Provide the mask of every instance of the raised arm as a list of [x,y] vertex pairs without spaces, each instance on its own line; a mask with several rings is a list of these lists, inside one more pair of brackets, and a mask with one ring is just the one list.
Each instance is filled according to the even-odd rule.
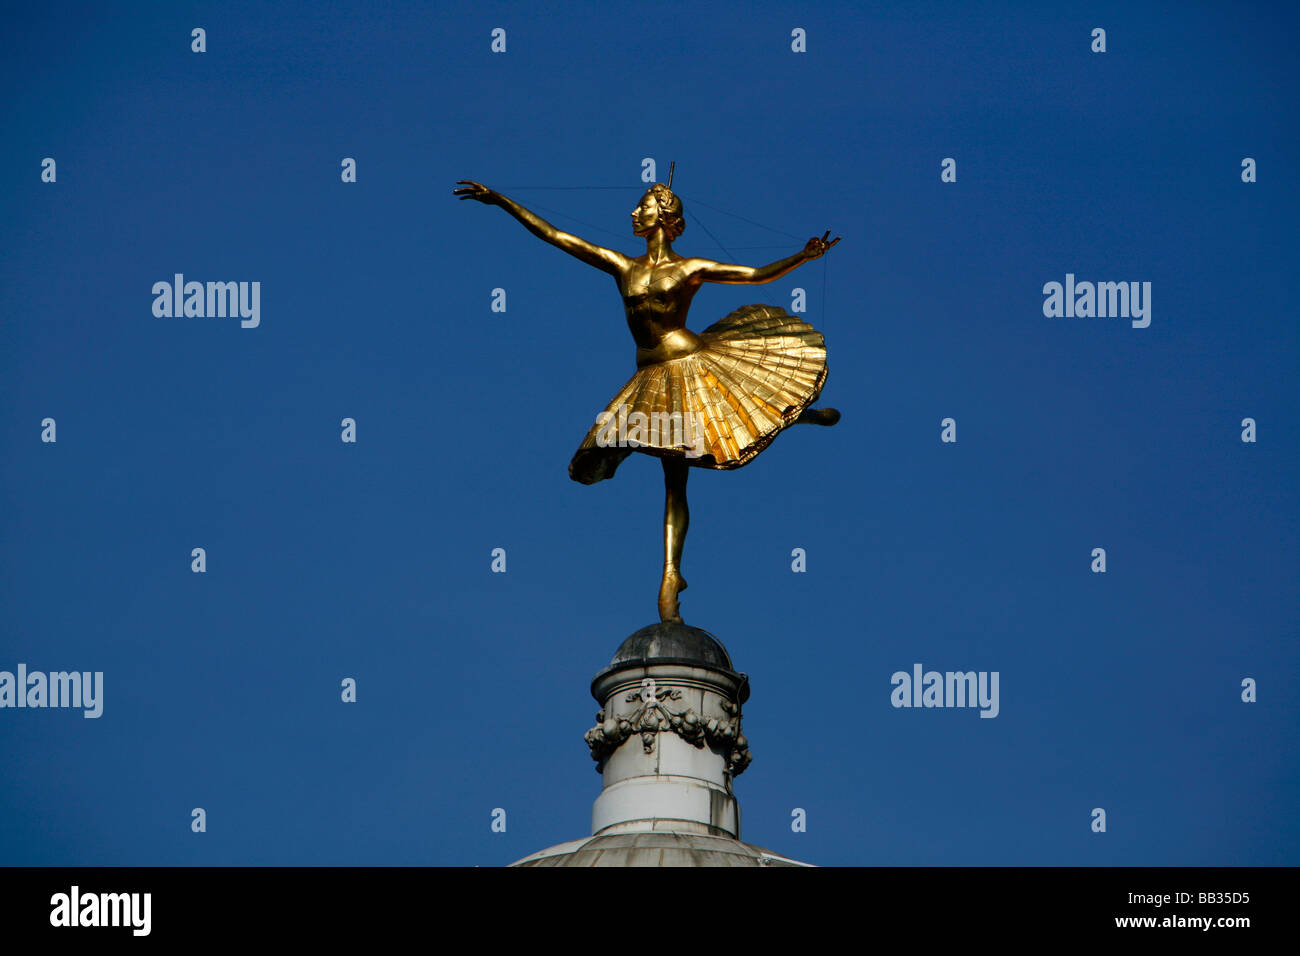
[[698,264],[692,271],[692,278],[698,282],[712,282],[732,284],[760,284],[772,281],[788,273],[803,263],[820,257],[832,246],[840,241],[841,236],[827,242],[829,230],[820,238],[811,238],[803,250],[785,259],[760,267],[721,263],[699,259],[693,261]]
[[453,193],[461,199],[473,199],[486,204],[499,206],[516,218],[533,234],[586,263],[613,275],[619,275],[628,267],[629,259],[619,252],[598,246],[570,233],[564,232],[509,198],[476,182],[462,180]]

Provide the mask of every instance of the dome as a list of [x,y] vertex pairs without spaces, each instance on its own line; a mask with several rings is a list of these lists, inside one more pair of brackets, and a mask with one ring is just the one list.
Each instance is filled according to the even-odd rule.
[[735,672],[728,652],[716,637],[704,629],[680,623],[659,622],[640,629],[624,640],[609,664],[593,678],[591,686],[593,697],[602,705],[606,702],[602,690],[607,682],[623,672],[640,668],[663,668],[666,664],[708,670],[734,684],[737,702],[743,705],[750,693],[747,675]]
[[732,671],[732,662],[724,646],[710,633],[700,628],[679,623],[659,622],[636,631],[623,642],[611,661],[611,667],[635,661],[664,660],[685,663],[697,663]]
[[551,847],[511,864],[516,867],[807,867],[812,865],[790,859],[762,848],[727,837],[695,833],[655,832],[625,832],[588,837]]

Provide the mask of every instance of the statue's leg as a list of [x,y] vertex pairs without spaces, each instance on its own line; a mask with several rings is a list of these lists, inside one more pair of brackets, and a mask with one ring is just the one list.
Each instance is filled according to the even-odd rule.
[[682,623],[679,610],[678,593],[686,589],[687,584],[680,571],[683,546],[689,523],[686,489],[689,466],[683,458],[665,457],[663,463],[666,490],[664,531],[665,563],[658,604],[661,621]]
[[833,426],[840,420],[841,414],[837,409],[829,408],[810,408],[801,413],[799,417],[795,420],[795,424],[810,424],[826,426]]

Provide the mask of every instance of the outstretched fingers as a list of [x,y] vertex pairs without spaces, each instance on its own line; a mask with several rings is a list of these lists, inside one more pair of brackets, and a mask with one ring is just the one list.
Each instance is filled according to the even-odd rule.
[[466,180],[457,181],[459,188],[454,188],[453,193],[460,199],[468,199],[475,198],[487,192],[487,188],[481,184],[474,181]]

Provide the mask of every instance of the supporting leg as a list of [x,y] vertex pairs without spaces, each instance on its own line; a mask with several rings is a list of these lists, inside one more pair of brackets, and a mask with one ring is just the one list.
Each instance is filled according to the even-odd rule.
[[686,489],[689,466],[682,458],[662,458],[666,489],[664,531],[665,563],[658,604],[661,621],[683,623],[679,610],[678,593],[686,589],[687,584],[680,571],[683,546],[689,523]]

